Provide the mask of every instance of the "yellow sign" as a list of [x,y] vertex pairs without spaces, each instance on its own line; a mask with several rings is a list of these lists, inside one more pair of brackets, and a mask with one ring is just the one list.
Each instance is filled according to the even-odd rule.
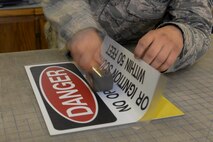
[[171,117],[184,115],[184,113],[173,104],[169,101],[161,94],[160,94],[157,100],[159,101],[157,102],[153,102],[149,109],[141,120],[142,121],[146,121],[159,119]]

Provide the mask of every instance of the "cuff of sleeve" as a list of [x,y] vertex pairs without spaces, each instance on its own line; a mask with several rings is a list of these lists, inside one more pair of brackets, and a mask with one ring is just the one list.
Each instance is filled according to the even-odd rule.
[[[71,18],[69,22],[65,25],[60,28],[59,31],[60,31],[59,35],[66,41],[70,40],[74,34],[82,30],[90,28],[93,28],[102,33],[106,33],[105,32],[102,27],[98,24],[90,14],[82,15],[80,12],[79,15],[74,16],[76,17]],[[85,20],[86,19],[88,20]]]

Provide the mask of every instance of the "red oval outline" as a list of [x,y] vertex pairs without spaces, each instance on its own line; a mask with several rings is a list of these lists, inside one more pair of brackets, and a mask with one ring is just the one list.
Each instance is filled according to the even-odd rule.
[[[66,119],[77,123],[88,123],[92,121],[96,118],[98,111],[98,105],[97,100],[94,93],[93,92],[86,82],[80,77],[75,73],[63,67],[57,66],[50,66],[46,68],[41,72],[39,79],[39,84],[42,94],[43,95],[45,99],[52,108],[60,115]],[[82,81],[83,84],[88,88],[95,103],[96,109],[95,108],[95,113],[92,118],[93,119],[91,119],[87,121],[83,121],[85,122],[74,120],[64,115],[55,108],[46,96],[46,95],[43,89],[41,79],[42,81],[42,77],[45,71],[49,69],[50,68],[56,68],[63,69],[71,73],[72,74],[73,74]]]

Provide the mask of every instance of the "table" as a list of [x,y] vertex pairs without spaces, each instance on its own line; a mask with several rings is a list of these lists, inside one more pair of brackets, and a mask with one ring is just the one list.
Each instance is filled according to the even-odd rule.
[[165,96],[185,113],[184,116],[169,118],[147,122],[139,122],[131,124],[105,128],[104,128],[55,136],[50,136],[47,129],[31,86],[24,68],[25,65],[58,62],[68,61],[64,54],[56,49],[47,49],[42,50],[8,53],[0,54],[0,142],[8,142],[12,141],[19,142],[101,142],[165,142],[213,142],[213,57],[213,49],[210,49],[206,56],[193,66],[177,72],[166,75],[169,79],[165,92]]

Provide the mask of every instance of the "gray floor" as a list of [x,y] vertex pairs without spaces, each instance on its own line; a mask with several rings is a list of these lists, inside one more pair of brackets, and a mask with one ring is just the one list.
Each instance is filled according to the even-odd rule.
[[35,51],[15,53],[0,54],[0,142],[72,142],[113,142],[111,141],[118,142],[213,142],[213,62],[213,49],[211,49],[204,58],[192,67],[187,68],[178,72],[167,75],[169,80],[165,93],[166,98],[167,98],[177,106],[183,110],[185,114],[184,116],[164,119],[149,122],[149,123],[140,122],[132,124],[93,130],[86,131],[55,136],[50,136],[47,129],[32,89],[24,69],[24,65],[46,63],[53,62],[68,61],[62,54],[55,50],[51,50]]

